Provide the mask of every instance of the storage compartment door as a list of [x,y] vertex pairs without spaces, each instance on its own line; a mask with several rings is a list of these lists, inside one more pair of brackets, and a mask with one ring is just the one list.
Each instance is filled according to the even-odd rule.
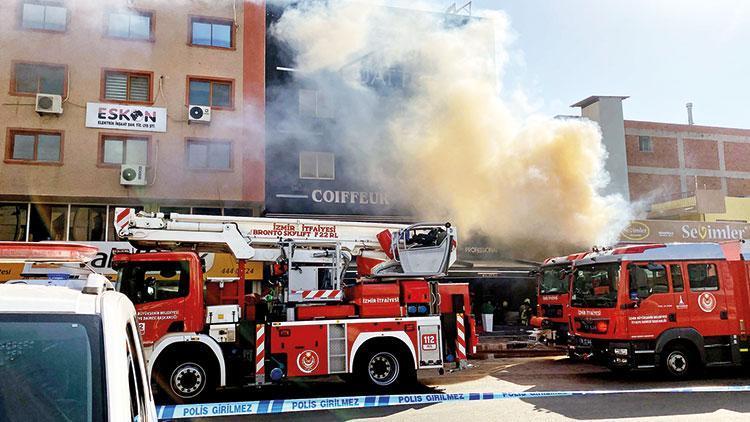
[[418,355],[419,367],[442,365],[442,340],[440,337],[440,325],[420,325],[418,329]]

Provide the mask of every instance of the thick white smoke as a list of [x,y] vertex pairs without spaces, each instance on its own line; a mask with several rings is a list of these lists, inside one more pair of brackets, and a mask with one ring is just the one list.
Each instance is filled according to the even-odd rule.
[[[609,179],[603,167],[606,154],[597,125],[580,119],[563,120],[526,115],[503,98],[497,78],[507,57],[508,21],[501,12],[471,18],[387,8],[376,4],[333,0],[325,2],[304,2],[286,11],[273,29],[273,35],[289,44],[297,53],[297,66],[304,78],[316,80],[320,90],[335,100],[337,136],[352,138],[349,144],[367,158],[369,177],[380,177],[388,191],[394,192],[422,218],[453,221],[463,233],[474,232],[491,236],[496,242],[535,253],[554,253],[570,247],[585,247],[614,240],[629,218],[629,207],[622,197],[599,194]],[[397,68],[406,88],[399,96],[373,96],[373,85],[362,79],[363,72],[385,75]],[[331,75],[337,75],[337,84],[331,84]]]

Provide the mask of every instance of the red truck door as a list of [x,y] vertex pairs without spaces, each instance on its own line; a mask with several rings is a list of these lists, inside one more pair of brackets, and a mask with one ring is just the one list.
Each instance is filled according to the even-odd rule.
[[191,271],[191,261],[179,260],[129,260],[121,265],[119,274],[120,291],[132,300],[136,308],[138,319],[138,326],[144,345],[150,345],[169,332],[198,331],[202,325],[204,316],[201,307],[195,310],[193,305],[198,295],[202,295],[202,291],[191,292],[191,272],[200,275],[200,271]]
[[704,337],[725,335],[729,334],[728,313],[726,297],[726,289],[731,287],[731,279],[726,262],[689,262],[685,264],[687,277],[685,291],[692,326],[699,330]]
[[684,265],[677,263],[669,264],[669,270],[674,302],[673,318],[674,318],[676,327],[688,327],[691,323],[691,318],[688,303],[689,301],[688,292],[686,292],[685,279],[684,275],[685,271]]
[[628,334],[632,339],[647,338],[656,338],[661,333],[676,326],[675,319],[675,302],[674,293],[670,291],[668,280],[668,265],[649,263],[639,263],[629,265],[629,283],[631,300],[637,296],[639,302],[637,307],[628,308],[627,315],[627,328]]

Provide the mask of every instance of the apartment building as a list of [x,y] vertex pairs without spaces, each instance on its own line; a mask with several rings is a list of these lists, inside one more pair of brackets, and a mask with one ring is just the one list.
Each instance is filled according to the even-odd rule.
[[750,129],[744,129],[644,121],[624,120],[621,102],[628,97],[612,96],[591,96],[571,106],[580,107],[582,116],[597,122],[602,130],[603,140],[609,155],[605,166],[612,179],[611,190],[629,197],[631,201],[661,202],[690,196],[701,190],[718,191],[729,197],[750,197],[750,163],[746,158],[750,151]]
[[115,206],[131,206],[156,211],[235,215],[258,215],[264,201],[264,88],[265,6],[262,2],[235,0],[10,0],[0,3],[0,87],[8,87],[0,91],[0,142],[3,159],[0,163],[0,240],[48,240],[101,241],[115,239],[111,223]]
[[721,190],[726,196],[735,197],[750,196],[750,163],[746,158],[750,152],[750,129],[742,129],[626,120],[624,124],[628,163],[628,168],[631,196],[638,198],[646,196],[656,188],[660,188],[667,197],[699,190]]

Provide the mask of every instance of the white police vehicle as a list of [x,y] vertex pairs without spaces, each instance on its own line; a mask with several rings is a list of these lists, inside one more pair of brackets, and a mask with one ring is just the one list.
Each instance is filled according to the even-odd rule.
[[[66,272],[59,274],[49,273],[46,278],[13,280],[0,285],[0,421],[158,421],[146,368],[146,363],[137,328],[135,308],[127,297],[115,291],[103,275],[95,273],[72,275]],[[8,242],[0,242],[0,261],[4,257],[12,245]],[[9,253],[19,260],[21,252]],[[35,255],[34,251],[27,250],[25,255]],[[24,260],[40,258],[25,256]]]

